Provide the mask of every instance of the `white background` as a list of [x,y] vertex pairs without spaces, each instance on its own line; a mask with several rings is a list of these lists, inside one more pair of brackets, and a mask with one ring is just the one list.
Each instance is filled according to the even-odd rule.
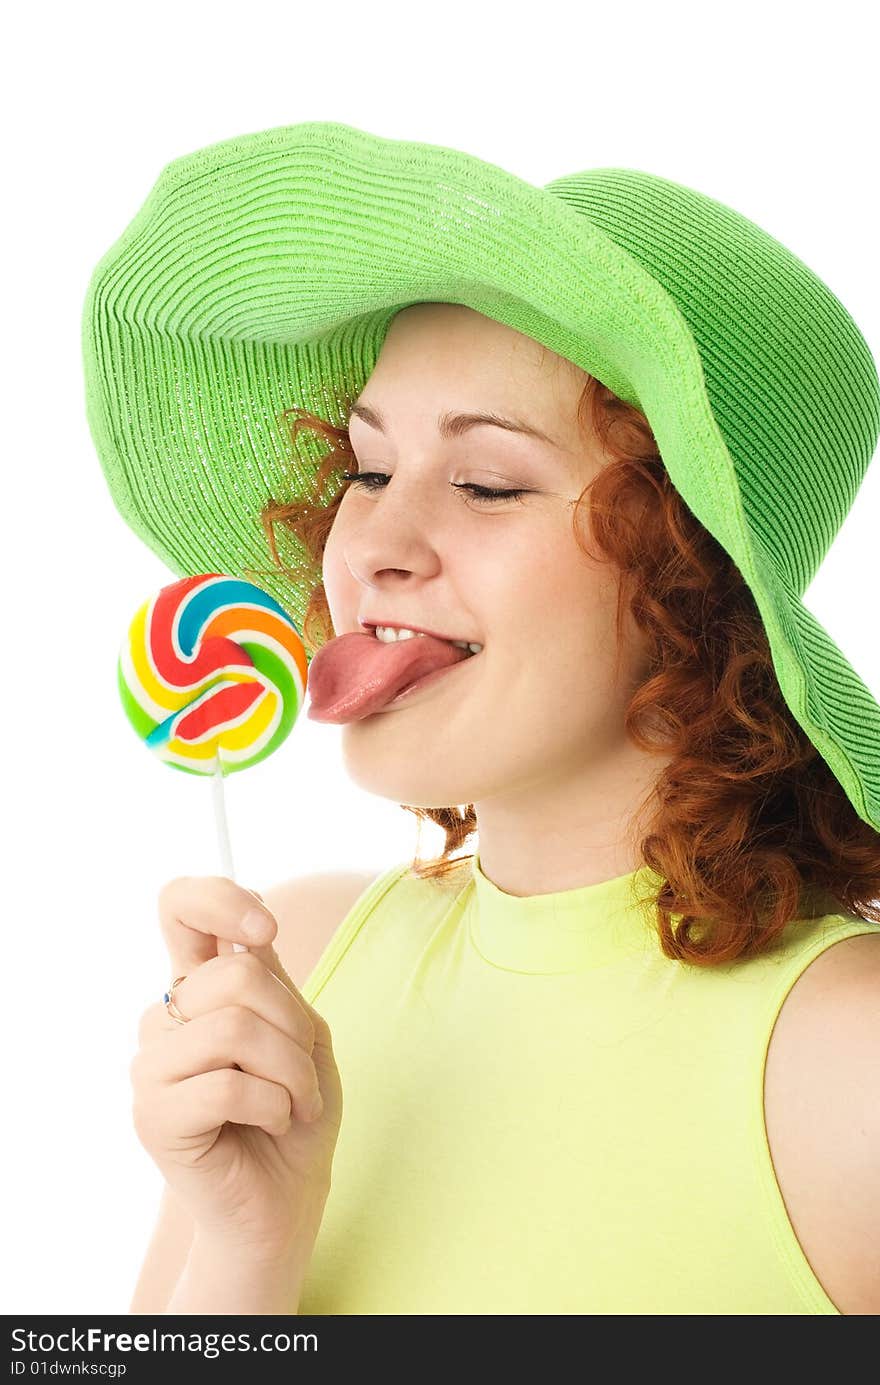
[[[174,576],[127,528],[110,499],[85,420],[79,321],[91,269],[139,209],[163,166],[173,158],[234,135],[307,120],[339,120],[379,135],[457,146],[536,183],[591,166],[630,165],[691,185],[745,213],[799,254],[836,292],[880,357],[880,275],[877,270],[875,57],[852,0],[811,14],[796,4],[577,6],[444,3],[438,6],[153,3],[147,6],[46,5],[6,20],[5,149],[4,661],[5,738],[3,1267],[2,1312],[126,1312],[158,1207],[161,1178],[131,1130],[129,1070],[140,1012],[159,998],[169,976],[154,905],[161,884],[174,876],[220,873],[209,782],[168,770],[139,745],[118,703],[114,671],[119,644],[136,607]],[[278,755],[226,783],[236,878],[255,890],[318,868],[380,869],[410,859],[416,847],[415,817],[352,786],[340,766],[338,730],[302,718]],[[880,696],[877,582],[880,464],[876,463],[806,600],[876,696]],[[422,855],[440,848],[440,837],[424,833]]]

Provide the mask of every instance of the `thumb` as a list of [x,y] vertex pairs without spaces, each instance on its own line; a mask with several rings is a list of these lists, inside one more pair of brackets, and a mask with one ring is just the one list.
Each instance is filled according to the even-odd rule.
[[[265,903],[261,894],[254,890],[248,890],[260,903],[260,911],[266,916],[266,942],[249,943],[248,950],[257,956],[282,985],[295,996],[315,1024],[320,1033],[326,1028],[324,1020],[305,998],[300,989],[289,975],[276,951],[274,944],[278,934],[278,924],[274,915]],[[232,951],[232,944],[222,940],[223,951]],[[218,939],[218,950],[222,941]]]
[[[217,955],[225,955],[234,951],[233,943],[239,942],[248,951],[253,943],[260,945],[271,941],[277,933],[277,922],[259,894],[240,885],[228,877],[179,877],[163,886],[159,894],[159,910],[160,924],[175,976],[184,975]],[[245,926],[246,916],[252,912],[256,915],[257,932],[253,935]]]
[[264,926],[262,935],[258,935],[255,941],[248,944],[246,949],[226,939],[217,939],[218,954],[224,955],[237,950],[248,950],[258,957],[272,974],[294,993],[297,989],[285,969],[274,947],[274,942],[278,933],[277,920],[259,892],[242,887],[258,901],[258,908],[254,911],[257,916],[261,915]]

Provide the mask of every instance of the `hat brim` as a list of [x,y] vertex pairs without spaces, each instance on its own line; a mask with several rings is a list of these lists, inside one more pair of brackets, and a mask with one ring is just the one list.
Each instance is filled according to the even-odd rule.
[[[88,423],[114,502],[129,525],[178,577],[205,571],[237,575],[271,566],[259,514],[268,499],[293,500],[309,489],[327,445],[301,432],[293,452],[279,413],[294,403],[340,425],[375,365],[388,325],[401,308],[422,301],[456,302],[520,331],[593,375],[647,416],[671,480],[696,517],[730,554],[751,590],[762,617],[785,703],[840,782],[859,816],[880,830],[880,707],[797,593],[788,587],[744,515],[734,463],[712,410],[696,340],[673,298],[637,260],[563,199],[474,156],[440,146],[385,138],[339,123],[307,122],[226,140],[167,164],[140,210],[92,273],[85,300],[82,337]],[[309,592],[279,573],[255,579],[302,625]],[[278,553],[288,565],[302,557],[294,536],[278,526]]]

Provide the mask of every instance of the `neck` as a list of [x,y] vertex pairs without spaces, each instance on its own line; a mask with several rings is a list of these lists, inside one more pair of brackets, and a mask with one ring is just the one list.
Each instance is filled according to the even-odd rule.
[[642,831],[639,819],[664,761],[629,744],[602,763],[592,764],[575,778],[531,780],[475,803],[482,871],[505,893],[520,896],[551,893],[602,882],[633,871],[642,864],[639,846]]

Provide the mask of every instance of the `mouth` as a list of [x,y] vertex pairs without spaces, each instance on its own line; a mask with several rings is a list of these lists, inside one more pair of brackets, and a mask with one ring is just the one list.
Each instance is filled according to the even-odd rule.
[[457,663],[426,675],[409,684],[387,703],[385,708],[374,715],[380,715],[417,693],[427,689],[443,680],[451,677],[457,672],[468,666],[481,657],[482,651],[470,655]]
[[438,639],[469,651],[471,655],[481,652],[483,647],[482,642],[472,642],[419,627],[386,626],[379,622],[359,620],[361,627],[382,643],[395,642],[395,639],[388,640],[389,633],[403,629],[407,629],[409,633],[405,638],[428,636]]

